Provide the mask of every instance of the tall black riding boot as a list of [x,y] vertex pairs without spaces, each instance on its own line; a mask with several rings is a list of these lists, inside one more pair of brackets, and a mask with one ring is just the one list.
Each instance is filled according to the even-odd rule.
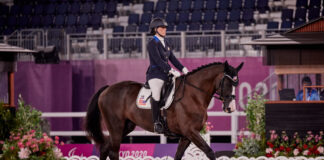
[[163,133],[163,126],[161,122],[160,121],[160,110],[159,101],[155,101],[152,97],[151,99],[151,105],[153,118],[154,128],[154,132],[159,133]]

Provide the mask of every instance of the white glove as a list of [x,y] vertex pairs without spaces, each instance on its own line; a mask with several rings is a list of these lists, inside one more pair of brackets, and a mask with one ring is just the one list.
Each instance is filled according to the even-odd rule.
[[180,77],[181,76],[180,72],[177,71],[172,68],[169,70],[169,73],[173,75],[175,77]]
[[185,75],[189,72],[187,68],[185,66],[182,70],[182,71]]

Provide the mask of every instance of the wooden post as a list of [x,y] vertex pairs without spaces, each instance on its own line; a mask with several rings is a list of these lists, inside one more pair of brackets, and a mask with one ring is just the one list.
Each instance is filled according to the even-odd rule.
[[15,107],[14,102],[14,72],[8,72],[8,86],[9,102],[9,107],[13,107],[13,108]]

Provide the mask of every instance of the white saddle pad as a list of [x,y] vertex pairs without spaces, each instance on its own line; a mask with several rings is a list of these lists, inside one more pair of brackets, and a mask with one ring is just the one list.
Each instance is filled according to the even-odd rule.
[[[151,105],[150,101],[151,91],[150,89],[147,89],[143,86],[140,90],[136,100],[136,104],[138,108],[145,109],[151,109]],[[171,92],[165,104],[166,105],[160,108],[162,109],[168,109],[170,106],[174,98],[175,86],[174,84]],[[175,78],[173,78],[173,82],[175,85]]]

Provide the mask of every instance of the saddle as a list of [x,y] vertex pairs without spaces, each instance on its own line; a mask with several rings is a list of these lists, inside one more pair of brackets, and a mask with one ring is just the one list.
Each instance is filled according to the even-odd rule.
[[[173,133],[169,130],[167,122],[167,114],[166,110],[171,104],[173,100],[173,96],[175,87],[175,81],[173,80],[173,76],[169,76],[168,78],[168,82],[167,80],[162,87],[161,92],[160,104],[159,105],[161,108],[161,118],[160,120],[164,128],[164,135],[170,138],[177,138],[182,136]],[[146,82],[140,92],[137,99],[137,105],[139,108],[146,109],[151,109],[149,108],[151,107],[147,108],[140,107],[141,103],[141,102],[145,102],[145,106],[149,104],[149,99],[151,98],[151,91],[150,93],[149,91],[150,96],[149,96],[143,101],[141,101],[141,98],[144,96],[140,94],[145,92],[145,90],[149,90],[150,91],[150,87],[148,83],[149,82]],[[148,103],[148,104],[146,104],[147,101]]]

